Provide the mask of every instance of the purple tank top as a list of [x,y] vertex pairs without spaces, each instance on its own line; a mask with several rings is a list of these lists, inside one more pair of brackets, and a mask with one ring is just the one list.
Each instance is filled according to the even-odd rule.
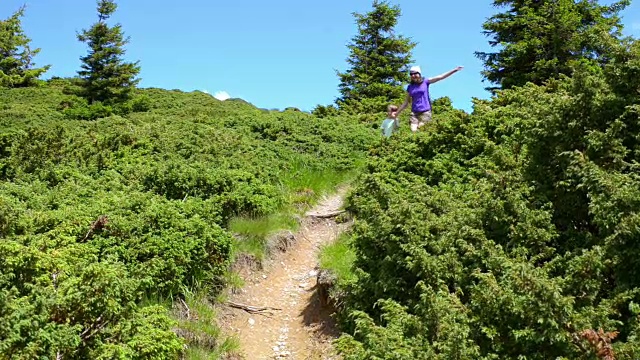
[[429,84],[428,79],[425,78],[422,83],[418,84],[411,83],[407,86],[407,90],[409,94],[412,98],[412,112],[419,113],[431,110],[431,105],[429,99]]

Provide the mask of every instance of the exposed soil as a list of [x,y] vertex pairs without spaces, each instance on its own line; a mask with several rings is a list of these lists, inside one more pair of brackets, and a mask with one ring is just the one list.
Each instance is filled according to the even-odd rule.
[[235,334],[240,340],[242,353],[245,359],[257,360],[268,359],[324,360],[338,359],[333,350],[331,342],[339,335],[331,315],[332,311],[320,298],[317,291],[318,253],[321,245],[332,242],[350,223],[337,224],[332,215],[341,208],[346,189],[340,189],[337,193],[321,201],[318,206],[308,212],[303,220],[299,231],[293,235],[293,241],[286,241],[287,246],[279,249],[265,268],[259,271],[246,267],[242,272],[246,285],[234,294],[230,294],[229,303],[245,309],[225,305],[221,315],[221,326],[227,335]]

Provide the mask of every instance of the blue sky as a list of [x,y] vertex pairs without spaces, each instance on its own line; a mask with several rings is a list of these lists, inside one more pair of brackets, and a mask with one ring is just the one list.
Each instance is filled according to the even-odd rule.
[[[126,60],[139,60],[142,68],[140,87],[156,87],[188,91],[201,90],[213,94],[223,91],[233,97],[241,98],[263,108],[284,108],[293,105],[307,112],[318,104],[331,104],[338,95],[338,78],[334,70],[344,71],[349,54],[346,45],[357,32],[352,11],[363,13],[371,10],[371,1],[346,1],[342,0],[308,1],[276,0],[269,1],[173,0],[121,0],[112,21],[122,23],[125,34],[131,38],[126,55]],[[398,33],[410,37],[419,44],[413,51],[413,58],[427,76],[433,76],[461,65],[465,67],[463,71],[431,87],[432,97],[450,96],[455,107],[471,111],[471,97],[488,98],[481,76],[482,65],[473,52],[489,49],[481,28],[483,21],[497,11],[488,0],[395,0],[390,3],[400,5],[403,13],[396,28]],[[96,2],[91,0],[3,0],[0,4],[0,17],[5,18],[26,2],[27,10],[22,23],[34,47],[42,48],[35,60],[37,65],[51,64],[53,68],[43,77],[60,76],[74,76],[80,65],[79,57],[87,53],[86,45],[76,40],[76,33],[96,21]],[[626,35],[640,36],[640,3],[636,0],[622,14]]]

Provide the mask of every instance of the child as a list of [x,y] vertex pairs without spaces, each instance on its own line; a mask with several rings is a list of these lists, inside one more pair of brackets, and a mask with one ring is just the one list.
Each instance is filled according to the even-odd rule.
[[389,105],[388,108],[387,118],[383,121],[381,127],[383,136],[389,138],[392,134],[396,132],[398,125],[396,117],[397,117],[396,112],[398,111],[398,107],[395,105]]

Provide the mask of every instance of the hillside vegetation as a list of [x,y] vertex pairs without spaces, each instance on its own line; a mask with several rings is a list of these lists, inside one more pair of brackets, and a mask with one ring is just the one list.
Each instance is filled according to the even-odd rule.
[[[324,192],[348,180],[353,184],[344,218],[354,216],[354,227],[321,252],[320,264],[338,276],[331,293],[343,334],[335,344],[344,359],[603,360],[640,359],[640,41],[623,37],[620,13],[632,0],[493,0],[497,12],[482,24],[492,51],[477,53],[491,99],[474,101],[472,114],[452,108],[450,98],[433,99],[434,121],[412,133],[405,112],[400,131],[383,139],[378,128],[388,105],[404,101],[416,41],[395,31],[401,8],[382,0],[373,0],[370,13],[353,13],[357,32],[348,44],[347,70],[338,73],[340,96],[331,104],[317,105],[310,114],[291,109],[266,111],[237,98],[221,102],[204,93],[139,88],[140,61],[126,61],[124,46],[130,42],[121,25],[112,23],[116,0],[96,0],[97,21],[75,35],[88,49],[74,78],[40,78],[52,65],[34,66],[39,49],[32,49],[21,25],[24,6],[0,23],[0,357],[11,359],[214,359],[229,355],[233,342],[220,336],[213,307],[225,287],[240,285],[231,268],[240,253],[262,258],[270,232],[297,225],[296,218]],[[443,81],[464,66],[434,77]]]
[[500,92],[492,101],[476,101],[472,115],[453,110],[436,115],[436,122],[420,133],[395,137],[378,148],[349,198],[350,208],[357,220],[351,236],[338,246],[349,244],[352,276],[342,282],[341,318],[345,333],[338,344],[347,359],[640,359],[640,163],[640,42],[632,41],[617,46],[609,63],[602,67],[576,63],[572,77],[562,76],[541,86],[531,84]]
[[241,100],[219,101],[207,94],[149,89],[137,91],[148,100],[149,111],[130,114],[127,119],[115,115],[93,121],[76,121],[65,118],[64,111],[55,108],[69,97],[62,93],[61,79],[45,87],[0,90],[3,101],[0,111],[0,269],[0,357],[16,359],[38,358],[137,359],[174,358],[183,352],[183,340],[174,333],[175,321],[169,316],[170,300],[179,298],[192,289],[209,289],[212,296],[224,286],[225,274],[232,260],[233,238],[228,226],[235,217],[256,218],[287,211],[294,214],[319,196],[320,192],[349,176],[361,164],[369,144],[378,139],[376,131],[348,118],[319,119],[298,111],[263,111]]

